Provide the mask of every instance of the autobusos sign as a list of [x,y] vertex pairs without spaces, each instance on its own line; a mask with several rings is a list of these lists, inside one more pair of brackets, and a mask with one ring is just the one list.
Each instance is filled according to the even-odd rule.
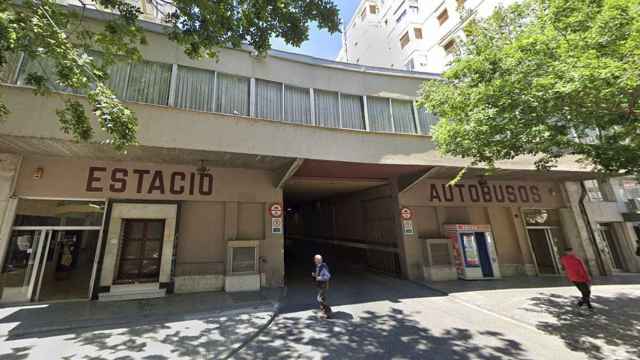
[[136,168],[131,169],[118,167],[109,169],[107,167],[91,166],[88,169],[86,184],[86,192],[134,193],[139,194],[157,194],[162,195],[166,194],[175,195],[192,195],[209,196],[214,194],[214,182],[213,175],[209,173],[201,173],[181,171],[167,171],[150,169]]
[[538,185],[526,184],[488,184],[484,185],[459,183],[454,185],[450,185],[445,183],[430,183],[428,189],[427,198],[429,202],[446,203],[454,202],[465,203],[541,203],[543,200],[542,193]]

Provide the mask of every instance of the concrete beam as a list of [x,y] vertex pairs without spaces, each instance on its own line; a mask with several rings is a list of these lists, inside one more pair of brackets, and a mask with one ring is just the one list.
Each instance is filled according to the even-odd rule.
[[435,168],[431,168],[426,171],[422,173],[416,174],[399,179],[398,183],[399,189],[399,193],[403,193],[409,190],[417,184],[424,179],[428,178]]
[[284,169],[276,175],[274,184],[277,189],[282,189],[287,180],[292,177],[299,168],[303,164],[304,160],[303,158],[296,158],[291,164],[290,166]]

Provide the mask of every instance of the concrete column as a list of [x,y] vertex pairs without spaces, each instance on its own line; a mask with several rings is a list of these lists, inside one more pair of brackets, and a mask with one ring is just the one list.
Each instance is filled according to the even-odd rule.
[[20,167],[22,156],[11,154],[0,154],[0,266],[4,266],[5,254],[8,247],[12,225],[17,204],[17,199],[13,197],[17,178]]
[[[262,286],[271,287],[280,287],[284,286],[284,234],[272,234],[272,218],[268,210],[270,203],[266,203],[263,213],[265,217],[265,238],[260,247],[260,261],[259,265],[262,276]],[[282,192],[280,192],[280,199],[277,201],[282,204]],[[284,222],[284,213],[282,218]]]
[[396,237],[398,241],[399,256],[403,275],[411,280],[422,280],[424,275],[423,270],[424,261],[422,257],[423,252],[415,226],[413,235],[405,235],[402,226],[402,220],[400,214],[401,205],[399,201],[398,182],[397,178],[390,181],[390,185],[391,191],[394,216],[393,215]]
[[514,223],[514,227],[516,234],[519,247],[522,257],[524,270],[527,276],[532,276],[537,275],[537,268],[534,257],[532,253],[531,247],[528,236],[526,231],[519,208],[510,207],[510,212]]

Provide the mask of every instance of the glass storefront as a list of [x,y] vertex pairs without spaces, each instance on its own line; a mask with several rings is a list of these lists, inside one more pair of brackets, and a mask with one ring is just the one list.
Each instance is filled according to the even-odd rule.
[[89,291],[105,208],[105,203],[100,201],[52,200],[20,199],[17,205],[13,228],[9,240],[0,275],[0,302],[20,302],[89,297]]

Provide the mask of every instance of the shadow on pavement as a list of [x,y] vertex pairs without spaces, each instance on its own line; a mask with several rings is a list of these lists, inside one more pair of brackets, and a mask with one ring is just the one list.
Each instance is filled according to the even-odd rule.
[[544,294],[530,299],[530,303],[524,310],[551,315],[551,321],[539,321],[536,325],[538,329],[562,339],[571,350],[584,353],[591,359],[603,360],[612,358],[612,349],[606,349],[611,346],[619,354],[614,358],[625,359],[640,359],[640,297],[621,293],[613,297],[593,296],[592,301],[596,307],[594,312],[576,308],[577,296],[565,296],[557,294]]
[[42,357],[42,348],[36,354],[32,346],[11,346],[10,342],[0,352],[0,360],[19,360],[27,358],[113,360],[143,359],[148,360],[193,359],[220,359],[230,353],[245,339],[255,333],[258,328],[268,320],[270,313],[221,316],[183,322],[168,322],[136,326],[128,328],[122,327],[104,327],[97,330],[77,330],[73,332],[51,332],[35,341],[37,347],[64,347],[59,353],[57,349],[50,349],[54,353],[48,357]]
[[[369,310],[360,314],[358,320],[354,321],[351,316],[341,315],[331,320],[319,321],[317,315],[309,315],[301,317],[297,314],[281,315],[264,336],[254,340],[246,350],[236,354],[235,359],[282,359],[305,358],[341,359],[388,359],[392,358],[413,359],[449,359],[456,360],[479,359],[530,359],[521,343],[508,338],[505,334],[493,331],[480,332],[475,335],[471,330],[460,328],[449,328],[437,335],[411,318],[410,314],[400,309],[394,308],[382,315]],[[481,345],[476,340],[476,336],[492,338]]]
[[173,320],[178,320],[190,317],[211,314],[222,311],[229,311],[274,303],[281,293],[280,289],[265,289],[262,291],[230,294],[223,292],[207,292],[187,294],[176,294],[154,299],[118,301],[111,302],[91,301],[79,301],[9,306],[0,307],[0,336],[7,336],[7,339],[26,338],[45,332],[61,332],[74,333],[77,329],[88,327],[104,329],[110,329],[116,327],[141,325]]
[[[496,290],[519,289],[547,288],[556,287],[574,287],[564,276],[530,276],[528,277],[511,277],[495,280],[458,280],[429,283],[428,285],[434,288],[449,294],[476,291]],[[635,285],[640,284],[640,274],[630,274],[628,275],[617,275],[594,278],[594,285]]]

